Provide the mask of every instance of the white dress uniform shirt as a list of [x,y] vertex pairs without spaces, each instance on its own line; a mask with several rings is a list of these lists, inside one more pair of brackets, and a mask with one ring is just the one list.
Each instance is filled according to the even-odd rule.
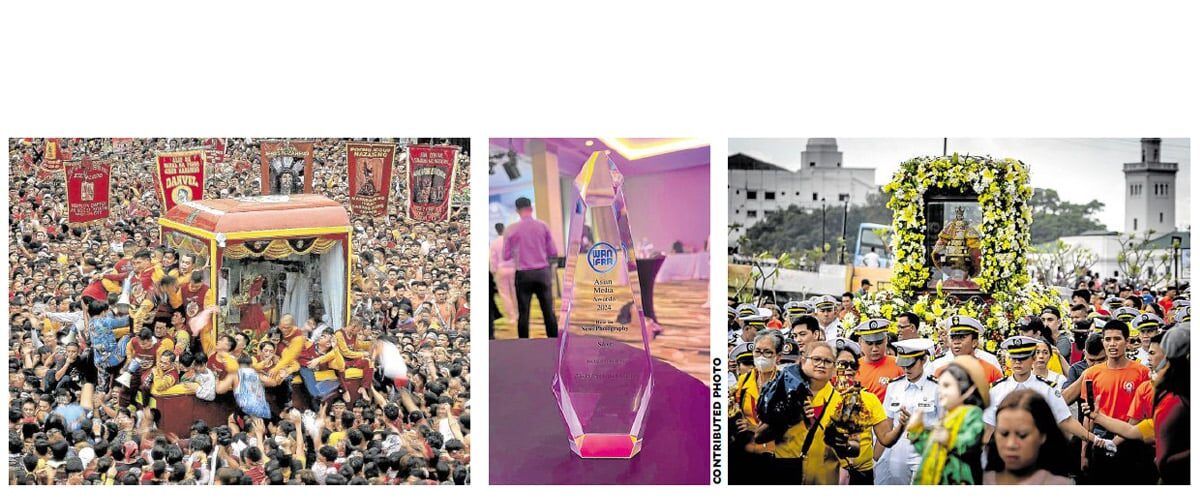
[[1071,417],[1071,413],[1059,389],[1047,379],[1040,378],[1032,374],[1023,382],[1017,382],[1015,378],[1011,376],[1004,378],[991,386],[990,393],[989,407],[983,411],[983,419],[986,424],[994,427],[996,423],[997,407],[1009,394],[1015,391],[1025,389],[1033,390],[1042,396],[1047,401],[1053,414],[1056,423],[1060,423]]
[[840,320],[835,318],[832,322],[823,328],[824,336],[826,341],[832,340],[833,338],[842,337],[842,330]]
[[[947,353],[936,359],[926,366],[933,371],[929,374],[938,374],[942,368],[952,362],[955,357],[951,352]],[[1004,368],[1000,366],[998,359],[992,354],[981,349],[974,350],[974,356],[978,359],[988,363],[992,365],[998,369],[1003,371]]]
[[[941,415],[941,409],[938,394],[937,382],[929,374],[925,374],[914,383],[903,375],[891,381],[888,385],[883,406],[887,417],[894,422],[898,422],[899,412],[903,407],[911,415],[921,414],[923,423],[928,426],[937,424]],[[907,485],[912,483],[913,475],[921,462],[921,455],[916,453],[905,432],[894,445],[885,449],[875,467],[874,476],[876,485]]]

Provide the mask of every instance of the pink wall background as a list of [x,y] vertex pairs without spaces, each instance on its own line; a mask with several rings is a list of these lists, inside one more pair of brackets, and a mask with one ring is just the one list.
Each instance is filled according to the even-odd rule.
[[686,250],[703,250],[704,242],[710,238],[710,166],[706,165],[627,177],[624,192],[631,215],[631,229],[635,244],[639,244],[643,237],[648,237],[658,251],[670,251],[672,243],[677,240],[682,241]]

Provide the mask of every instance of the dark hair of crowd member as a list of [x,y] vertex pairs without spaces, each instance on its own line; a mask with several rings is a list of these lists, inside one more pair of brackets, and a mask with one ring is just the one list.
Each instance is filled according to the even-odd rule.
[[125,474],[121,479],[121,485],[128,486],[134,486],[138,485],[139,480],[137,475],[131,472]]
[[65,439],[60,439],[50,444],[51,457],[55,460],[61,461],[66,458],[70,445]]
[[183,481],[187,475],[187,470],[185,465],[180,462],[176,462],[170,465],[170,475],[167,481],[174,483],[178,483]]
[[195,283],[197,284],[203,282],[203,273],[198,270],[192,272],[190,277],[191,283]]
[[92,300],[88,305],[87,309],[89,317],[97,317],[107,311],[109,306],[107,302],[99,300]]
[[1129,327],[1127,323],[1119,320],[1114,319],[1109,321],[1104,325],[1103,330],[1106,332],[1110,330],[1119,330],[1121,333],[1124,339],[1128,340],[1129,336]]
[[108,470],[113,466],[114,462],[113,458],[109,456],[100,456],[96,459],[97,461],[96,472],[102,474],[107,473]]
[[[955,363],[951,363],[944,368],[943,373],[949,373],[955,378],[958,383],[960,392],[965,394],[974,384],[970,376],[965,369]],[[964,405],[971,405],[982,408],[983,402],[981,391],[975,388],[969,396],[964,397]]]
[[152,258],[151,253],[148,249],[139,249],[133,256],[134,259],[142,259],[149,260]]
[[791,326],[793,328],[800,325],[804,326],[810,331],[815,332],[821,329],[821,325],[817,319],[811,315],[803,315],[793,319]]
[[1174,394],[1183,400],[1184,405],[1190,404],[1190,364],[1188,356],[1166,359],[1167,365],[1159,382],[1155,387],[1155,394],[1153,404],[1155,408],[1168,394]]
[[192,452],[209,453],[212,449],[212,445],[210,435],[197,433],[190,438],[189,444],[189,448]]
[[904,317],[908,323],[913,325],[914,330],[919,330],[921,322],[921,319],[915,313],[906,311],[902,313],[897,317]]
[[232,336],[228,334],[220,335],[220,339],[224,340],[228,345],[231,351],[237,348],[237,340]]
[[[1054,419],[1054,415],[1045,399],[1034,390],[1026,389],[1010,393],[997,407],[997,416],[1006,409],[1020,409],[1026,411],[1032,416],[1037,430],[1046,437],[1046,441],[1038,451],[1037,469],[1042,469],[1059,476],[1067,476],[1069,472],[1068,447],[1067,440]],[[988,447],[985,471],[1002,471],[1006,468],[997,446],[997,436],[993,435]]]
[[1089,355],[1102,355],[1104,352],[1102,337],[1100,334],[1090,334],[1084,344],[1084,351]]
[[323,445],[319,451],[319,455],[323,458],[325,462],[334,462],[338,456],[337,449],[332,446],[328,445]]
[[151,340],[154,336],[153,330],[149,327],[143,326],[140,330],[137,335],[138,339],[145,341]]
[[156,480],[162,478],[166,472],[167,466],[165,462],[161,460],[155,460],[151,465],[153,475]]
[[1144,305],[1143,299],[1139,296],[1135,295],[1129,295],[1126,299],[1131,301],[1134,304],[1134,308],[1140,311]]
[[[10,431],[9,448],[9,453],[13,454],[20,453],[22,450],[24,445],[22,436],[19,433]],[[19,409],[18,412],[19,415]],[[19,416],[18,419],[19,422]]]

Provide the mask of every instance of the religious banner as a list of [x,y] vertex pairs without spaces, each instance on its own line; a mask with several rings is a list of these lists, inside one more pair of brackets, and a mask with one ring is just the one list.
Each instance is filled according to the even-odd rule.
[[453,146],[409,145],[408,150],[408,214],[411,219],[422,221],[441,221],[448,220],[450,215],[449,203],[452,197],[459,147]]
[[260,142],[262,184],[262,195],[312,193],[313,163],[313,152],[314,142],[308,141],[264,141]]
[[68,204],[68,224],[73,225],[85,225],[105,222],[109,215],[110,165],[106,163],[96,163],[86,158],[80,161],[65,161],[63,165],[66,176],[66,188]]
[[205,167],[206,163],[205,151],[201,150],[174,152],[162,152],[156,154],[156,180],[159,198],[165,213],[171,210],[175,205],[188,201],[204,198]]
[[131,148],[133,143],[133,138],[111,138],[112,148],[113,153],[121,153],[125,152]]
[[388,143],[346,143],[346,152],[349,186],[350,205],[352,213],[379,217],[386,216],[392,175],[393,161],[397,145]]
[[224,138],[209,138],[203,141],[203,144],[209,152],[209,156],[206,157],[211,163],[218,164],[222,164],[225,162],[226,142]]
[[45,147],[41,159],[41,169],[39,174],[39,178],[47,178],[63,170],[62,162],[68,158],[63,151],[61,139],[51,139],[46,139]]

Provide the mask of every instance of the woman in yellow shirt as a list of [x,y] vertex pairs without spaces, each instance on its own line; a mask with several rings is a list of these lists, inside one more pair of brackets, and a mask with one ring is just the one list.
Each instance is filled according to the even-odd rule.
[[[832,485],[838,483],[839,458],[833,447],[827,445],[823,433],[830,423],[830,416],[826,410],[828,405],[836,403],[841,398],[830,383],[835,364],[833,347],[826,341],[814,341],[805,347],[804,358],[797,371],[794,367],[785,368],[785,373],[800,371],[807,379],[813,395],[806,400],[805,411],[806,419],[788,427],[781,439],[775,445],[773,470],[768,479],[774,484],[801,484]],[[767,431],[770,425],[762,422],[755,431],[759,433]],[[811,439],[806,451],[805,442]],[[810,438],[809,430],[816,430]]]
[[831,342],[838,350],[835,361],[835,388],[838,392],[838,398],[830,404],[831,428],[826,430],[827,444],[845,444],[840,439],[850,440],[857,434],[857,450],[851,445],[841,460],[841,465],[847,472],[847,480],[850,485],[874,485],[874,447],[876,440],[884,447],[890,447],[898,441],[905,426],[901,424],[893,425],[892,420],[888,418],[878,396],[863,388],[857,381],[858,368],[863,352],[857,343],[845,338],[834,338]]

